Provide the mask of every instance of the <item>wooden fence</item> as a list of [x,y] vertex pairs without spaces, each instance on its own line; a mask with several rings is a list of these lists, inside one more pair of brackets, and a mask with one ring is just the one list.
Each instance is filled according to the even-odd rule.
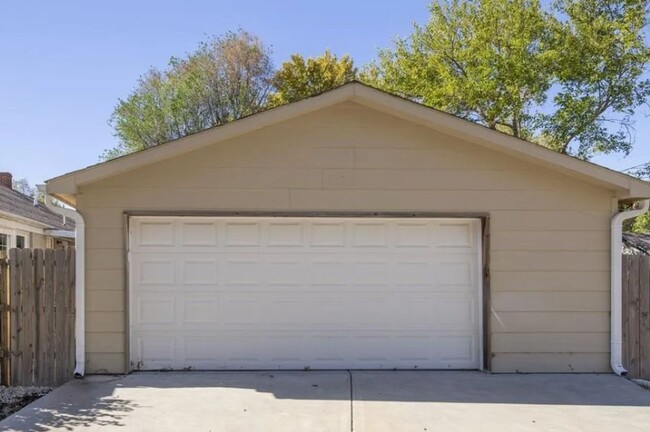
[[623,356],[624,366],[628,371],[628,377],[635,378],[650,379],[650,256],[640,255],[623,255]]
[[73,377],[74,357],[74,330],[75,252],[73,248],[66,249],[9,249],[8,258],[0,258],[0,346],[2,354],[0,372],[0,381],[1,385],[20,386],[26,385],[49,386],[58,386]]

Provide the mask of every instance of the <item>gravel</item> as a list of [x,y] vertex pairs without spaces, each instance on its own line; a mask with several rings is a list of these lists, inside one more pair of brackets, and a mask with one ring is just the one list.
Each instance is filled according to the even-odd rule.
[[49,387],[8,387],[0,386],[0,421],[20,409],[51,391],[53,389]]

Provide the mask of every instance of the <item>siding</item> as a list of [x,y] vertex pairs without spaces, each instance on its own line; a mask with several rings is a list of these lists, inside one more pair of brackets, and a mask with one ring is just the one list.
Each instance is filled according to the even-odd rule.
[[491,314],[493,370],[497,372],[569,371],[608,372],[609,302],[609,223],[614,192],[521,161],[348,102],[311,114],[80,188],[78,206],[87,222],[87,344],[88,372],[125,372],[125,301],[123,243],[123,211],[128,210],[260,210],[489,212],[491,219]]

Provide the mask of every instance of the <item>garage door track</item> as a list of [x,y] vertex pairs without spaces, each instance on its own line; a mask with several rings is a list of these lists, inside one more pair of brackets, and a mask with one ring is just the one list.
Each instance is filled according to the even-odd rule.
[[478,372],[384,372],[332,371],[328,372],[164,372],[136,373],[126,376],[95,376],[69,382],[0,423],[0,430],[17,431],[46,431],[50,430],[83,431],[99,430],[170,431],[333,431],[501,431],[627,431],[647,431],[650,424],[650,393],[625,379],[610,375],[491,375]]

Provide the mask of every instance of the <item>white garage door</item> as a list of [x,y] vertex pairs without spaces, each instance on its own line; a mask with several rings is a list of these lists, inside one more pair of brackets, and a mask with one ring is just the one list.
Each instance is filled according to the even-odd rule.
[[193,368],[198,369],[393,369],[471,369],[480,367],[481,346],[480,335],[480,221],[475,219],[261,217],[135,217],[130,221],[130,353],[133,369]]

